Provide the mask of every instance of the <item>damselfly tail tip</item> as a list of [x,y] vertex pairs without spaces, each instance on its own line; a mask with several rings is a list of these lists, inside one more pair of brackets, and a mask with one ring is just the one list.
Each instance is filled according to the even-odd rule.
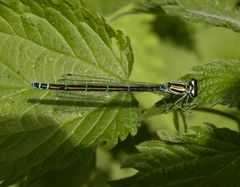
[[30,82],[30,87],[33,88],[35,88],[35,85],[34,87],[35,83],[33,81],[31,84]]

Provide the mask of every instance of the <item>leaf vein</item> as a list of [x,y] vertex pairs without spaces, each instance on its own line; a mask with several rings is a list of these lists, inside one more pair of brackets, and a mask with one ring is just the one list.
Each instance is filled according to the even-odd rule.
[[9,25],[11,29],[11,30],[15,35],[16,33],[13,28],[13,26],[7,21],[9,20],[7,20],[2,16],[0,17],[4,19],[2,20]]

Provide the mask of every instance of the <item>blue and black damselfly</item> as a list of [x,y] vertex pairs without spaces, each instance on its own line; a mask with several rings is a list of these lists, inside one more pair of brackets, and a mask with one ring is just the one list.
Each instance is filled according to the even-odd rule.
[[124,81],[104,78],[100,78],[83,76],[71,74],[67,74],[62,76],[62,78],[58,81],[63,82],[58,84],[46,83],[41,83],[35,82],[31,83],[31,87],[34,88],[48,90],[76,91],[81,92],[102,92],[106,93],[115,92],[149,92],[167,95],[171,96],[171,95],[181,97],[174,103],[176,104],[185,99],[187,102],[189,98],[195,98],[198,94],[198,83],[196,79],[193,79],[187,83],[177,82],[171,82],[160,84],[149,83],[133,81]]

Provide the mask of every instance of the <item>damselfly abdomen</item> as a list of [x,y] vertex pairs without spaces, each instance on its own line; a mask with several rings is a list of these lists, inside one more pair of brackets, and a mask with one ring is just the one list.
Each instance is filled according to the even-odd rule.
[[156,84],[133,81],[122,81],[110,79],[102,78],[90,77],[68,74],[62,77],[59,81],[64,83],[55,84],[47,83],[41,83],[35,82],[31,83],[31,87],[34,88],[48,90],[59,90],[68,91],[91,92],[103,92],[107,93],[112,92],[149,92],[162,94],[167,95],[177,95],[181,97],[177,102],[181,101],[185,98],[192,98],[198,96],[198,83],[196,79],[193,79],[187,83],[177,82],[170,82],[162,84]]

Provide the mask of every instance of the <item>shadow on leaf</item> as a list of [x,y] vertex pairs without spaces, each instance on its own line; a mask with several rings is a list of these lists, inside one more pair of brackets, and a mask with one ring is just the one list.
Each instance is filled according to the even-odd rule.
[[59,105],[68,107],[69,106],[75,106],[82,107],[80,106],[89,107],[99,107],[97,108],[104,107],[131,107],[133,103],[119,100],[114,101],[110,103],[108,103],[101,101],[95,101],[87,100],[83,101],[65,100],[47,99],[30,99],[27,101],[34,104],[51,105]]

